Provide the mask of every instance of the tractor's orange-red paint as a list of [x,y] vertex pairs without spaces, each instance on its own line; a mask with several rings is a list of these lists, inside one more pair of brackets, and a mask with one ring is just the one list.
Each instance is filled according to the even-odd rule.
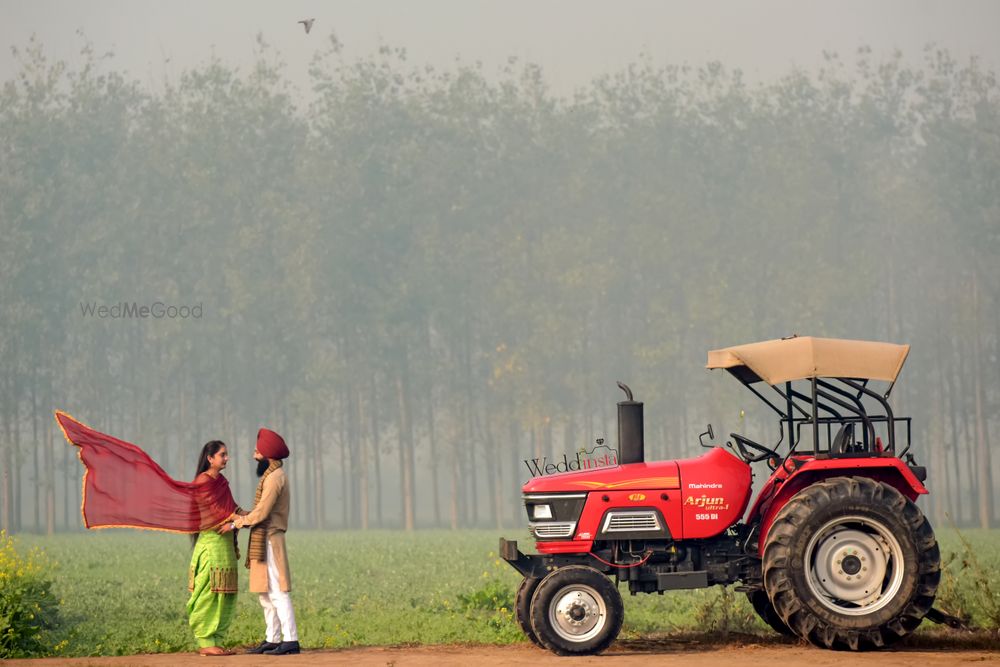
[[658,462],[625,464],[614,467],[592,470],[561,473],[532,479],[523,486],[523,494],[533,494],[555,492],[563,493],[579,491],[627,490],[632,491],[648,489],[679,489],[678,464],[673,461],[660,461]]
[[533,479],[523,487],[524,494],[540,494],[554,492],[587,491],[588,495],[572,541],[538,542],[539,553],[572,553],[589,551],[607,512],[611,510],[658,509],[673,540],[707,538],[720,534],[735,523],[743,515],[751,495],[751,471],[748,465],[722,448],[714,448],[700,457],[685,460],[627,464],[603,470],[566,473]]
[[759,544],[763,544],[772,523],[780,510],[797,492],[810,485],[827,478],[858,475],[886,483],[895,488],[912,501],[928,491],[904,462],[895,457],[873,457],[829,459],[817,459],[807,456],[793,457],[798,466],[792,471],[793,464],[788,462],[772,474],[762,488],[747,517],[747,524],[760,518],[760,528],[757,534]]
[[[583,491],[589,494],[572,540],[537,542],[538,552],[545,554],[583,553],[590,551],[608,510],[657,509],[664,520],[673,540],[710,538],[720,534],[740,520],[749,504],[752,480],[750,466],[724,449],[716,447],[696,458],[673,461],[627,464],[608,469],[566,473],[533,479],[522,487],[525,494]],[[825,478],[857,474],[890,484],[912,500],[928,491],[903,461],[893,457],[872,457],[844,459],[816,459],[810,456],[794,457],[796,469],[791,462],[774,472],[764,485],[746,517],[746,523],[761,522],[756,538],[762,543],[777,513],[798,490]]]

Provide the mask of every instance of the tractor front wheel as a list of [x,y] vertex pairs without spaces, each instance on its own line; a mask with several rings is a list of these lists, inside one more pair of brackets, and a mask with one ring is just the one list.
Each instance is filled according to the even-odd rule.
[[892,486],[864,477],[839,477],[818,482],[800,491],[780,510],[768,534],[764,548],[763,569],[765,589],[781,620],[796,634],[820,647],[854,650],[885,647],[912,633],[932,607],[940,577],[940,554],[932,528],[918,507]]
[[560,568],[552,572],[541,581],[534,593],[530,607],[531,628],[542,645],[559,655],[586,655],[598,653],[608,647],[620,633],[623,617],[623,603],[617,588],[604,574],[589,566],[573,565]]

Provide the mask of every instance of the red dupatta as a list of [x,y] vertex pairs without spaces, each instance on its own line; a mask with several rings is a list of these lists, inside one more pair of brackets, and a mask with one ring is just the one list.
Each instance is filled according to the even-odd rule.
[[169,477],[158,464],[137,446],[94,430],[61,411],[55,411],[56,420],[68,442],[79,448],[78,455],[85,467],[81,511],[86,528],[124,527],[186,533],[194,533],[217,526],[231,516],[237,507],[226,479],[221,475],[204,483],[180,482]]

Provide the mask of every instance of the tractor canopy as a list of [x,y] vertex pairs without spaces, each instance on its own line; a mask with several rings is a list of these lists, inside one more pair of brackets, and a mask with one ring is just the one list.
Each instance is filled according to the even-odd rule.
[[[910,418],[894,416],[888,398],[909,352],[910,345],[879,342],[824,338],[794,335],[787,338],[740,345],[708,351],[707,369],[726,369],[779,416],[782,431],[781,439],[790,446],[788,457],[802,444],[802,431],[812,432],[808,446],[814,456],[903,456],[910,447]],[[905,426],[905,446],[897,449],[896,425]],[[876,392],[869,384],[873,381],[889,383],[885,390]],[[765,453],[771,449],[758,446]]]
[[843,377],[884,381],[894,383],[907,357],[910,345],[879,342],[793,336],[793,337],[747,344],[709,351],[707,369],[723,368],[748,381],[755,381],[751,374],[771,385],[776,385],[789,381],[822,377],[837,378]]

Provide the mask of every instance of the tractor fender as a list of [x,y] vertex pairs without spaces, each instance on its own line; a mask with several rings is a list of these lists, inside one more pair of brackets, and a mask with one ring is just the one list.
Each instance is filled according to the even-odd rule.
[[788,501],[800,491],[808,486],[828,478],[848,476],[866,477],[892,486],[912,501],[928,491],[910,468],[900,459],[893,457],[868,457],[843,459],[796,459],[790,465],[788,461],[769,479],[747,518],[747,523],[752,523],[759,517],[758,551],[762,550],[767,538],[768,532],[776,516]]

